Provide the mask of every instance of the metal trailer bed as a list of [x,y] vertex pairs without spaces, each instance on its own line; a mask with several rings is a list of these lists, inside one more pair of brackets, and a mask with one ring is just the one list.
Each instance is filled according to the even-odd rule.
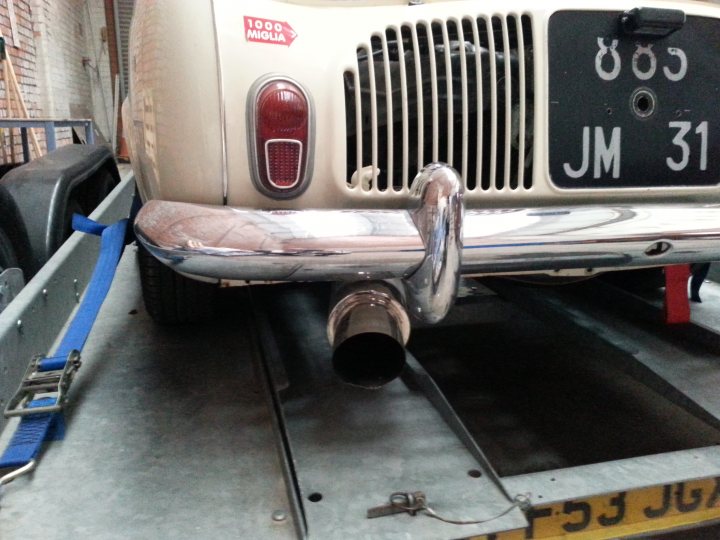
[[[703,443],[720,434],[718,329],[694,329],[703,344],[677,351],[645,330],[644,322],[633,328],[609,314],[582,307],[568,296],[521,291],[499,284],[497,293],[549,321],[571,321],[581,334],[600,335],[621,356],[624,370],[692,412],[693,420],[674,410],[666,419],[689,427],[687,447],[672,451],[507,474],[498,456],[514,452],[484,452],[485,442],[466,409],[490,398],[481,393],[460,400],[439,372],[462,378],[468,376],[449,357],[426,363],[425,352],[442,332],[475,324],[509,325],[520,315],[489,291],[470,291],[440,330],[418,330],[421,363],[410,354],[404,376],[376,392],[340,384],[329,367],[325,330],[326,304],[322,285],[256,287],[228,291],[222,318],[213,323],[187,327],[160,327],[151,323],[142,306],[133,246],[125,250],[114,284],[83,353],[83,366],[71,391],[65,439],[48,445],[35,472],[6,486],[0,502],[0,539],[37,538],[455,538],[538,538],[567,534],[587,538],[616,537],[657,529],[707,523],[720,517],[720,446]],[[33,354],[47,352],[68,318],[89,278],[98,240],[76,233],[0,316],[0,404],[8,401]],[[460,526],[408,512],[367,520],[367,509],[385,504],[393,491],[425,491],[430,507],[451,520],[488,521]],[[127,214],[134,184],[127,171],[121,184],[92,217],[109,223]],[[711,326],[718,310],[706,303],[703,307]],[[14,424],[6,421],[0,443],[6,443]],[[515,497],[527,494],[531,507],[513,503]]]

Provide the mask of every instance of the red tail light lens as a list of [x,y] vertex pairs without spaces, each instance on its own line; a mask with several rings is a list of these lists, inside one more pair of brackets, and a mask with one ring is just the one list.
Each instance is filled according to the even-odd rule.
[[297,194],[304,186],[308,164],[311,114],[309,101],[305,92],[296,83],[283,79],[275,79],[263,84],[256,93],[253,105],[254,127],[254,150],[256,179],[262,190],[272,196],[285,196]]

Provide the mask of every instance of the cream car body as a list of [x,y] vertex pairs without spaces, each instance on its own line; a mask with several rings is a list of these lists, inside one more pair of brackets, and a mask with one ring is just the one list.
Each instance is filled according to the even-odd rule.
[[[140,240],[153,255],[178,272],[201,279],[361,281],[399,279],[411,312],[423,320],[439,320],[452,304],[460,274],[592,274],[599,271],[720,259],[720,78],[717,6],[701,2],[651,2],[639,7],[625,1],[548,2],[305,0],[239,2],[230,0],[138,0],[131,34],[130,57],[131,85],[123,115],[138,184],[145,205],[135,226]],[[306,138],[257,138],[269,123],[260,106],[262,92],[277,82],[305,99]],[[301,162],[300,173],[282,186],[266,185],[274,170],[291,171]],[[285,160],[269,159],[271,148]]]

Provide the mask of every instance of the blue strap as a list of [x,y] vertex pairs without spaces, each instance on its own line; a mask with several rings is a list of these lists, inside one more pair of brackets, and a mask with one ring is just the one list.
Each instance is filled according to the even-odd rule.
[[[84,298],[78,310],[53,357],[44,359],[39,366],[40,371],[46,371],[64,369],[69,353],[73,350],[80,351],[84,346],[102,304],[110,288],[124,245],[125,235],[128,219],[123,219],[110,226],[102,225],[77,214],[73,216],[73,229],[80,231],[101,236],[100,253]],[[64,424],[61,413],[37,413],[23,416],[6,450],[0,458],[0,469],[22,467],[37,457],[44,442],[63,436]],[[55,398],[44,398],[35,400],[28,404],[28,409],[55,404]]]
[[67,356],[62,357],[60,356],[54,356],[52,357],[47,357],[42,360],[39,367],[39,371],[49,371],[62,370],[67,362]]
[[72,219],[72,230],[100,236],[107,227],[106,225],[96,222],[80,214],[73,214]]
[[[110,226],[104,226],[77,214],[73,218],[73,228],[80,231],[101,236],[101,244],[99,257],[82,303],[56,351],[54,356],[63,359],[73,350],[81,351],[87,339],[102,304],[110,288],[124,246],[125,232],[128,220],[124,219]],[[46,362],[42,361],[40,367],[41,372],[59,368],[46,367]],[[48,364],[57,365],[57,362],[48,361]],[[59,369],[65,366],[64,359]]]
[[[22,467],[37,457],[44,441],[54,439],[53,433],[59,429],[64,431],[64,426],[57,426],[63,423],[62,415],[57,413],[40,413],[23,417],[0,460],[0,469]],[[56,402],[54,398],[42,398],[29,403],[27,408],[34,408],[52,405]]]

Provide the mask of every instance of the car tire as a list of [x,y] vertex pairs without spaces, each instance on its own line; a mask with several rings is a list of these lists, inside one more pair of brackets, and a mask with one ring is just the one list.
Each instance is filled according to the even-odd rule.
[[9,268],[16,268],[20,266],[18,258],[16,254],[15,249],[11,240],[7,233],[0,227],[0,273]]
[[138,246],[138,259],[143,299],[147,312],[154,321],[160,324],[177,324],[201,322],[213,318],[216,309],[217,285],[188,278],[174,271],[151,255],[144,247]]

